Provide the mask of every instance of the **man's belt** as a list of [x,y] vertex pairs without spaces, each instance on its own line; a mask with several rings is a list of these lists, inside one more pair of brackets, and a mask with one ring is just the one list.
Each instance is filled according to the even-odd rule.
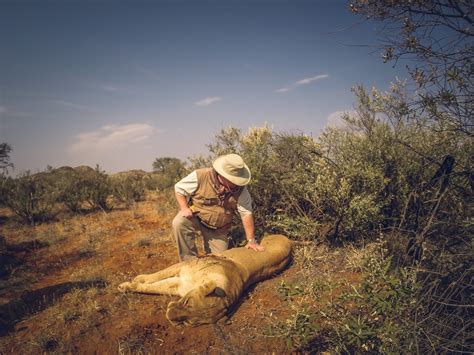
[[196,216],[199,222],[206,228],[214,231],[219,230],[225,229],[231,226],[232,222],[225,225],[221,227],[218,227],[212,226],[202,220],[199,216],[200,215],[195,213],[194,216]]
[[220,229],[214,226],[212,226],[203,221],[199,216],[199,214],[195,213],[195,215],[201,224],[205,227],[212,230],[215,230]]

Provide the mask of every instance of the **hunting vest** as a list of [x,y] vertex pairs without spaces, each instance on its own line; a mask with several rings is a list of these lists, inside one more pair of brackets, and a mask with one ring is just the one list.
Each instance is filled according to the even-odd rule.
[[211,168],[196,169],[198,186],[191,198],[191,208],[197,217],[205,227],[212,229],[225,229],[231,227],[233,216],[237,209],[237,201],[243,188],[241,187],[231,192],[228,191],[220,192],[221,185],[218,180],[216,171]]

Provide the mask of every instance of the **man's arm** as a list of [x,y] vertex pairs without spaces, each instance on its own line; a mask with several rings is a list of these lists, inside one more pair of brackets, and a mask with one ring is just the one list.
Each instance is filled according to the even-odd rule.
[[258,251],[264,251],[265,249],[263,246],[259,245],[255,239],[254,233],[255,231],[253,215],[252,213],[249,213],[242,216],[242,221],[247,241],[246,248],[252,249]]
[[190,219],[194,215],[188,204],[189,197],[197,188],[197,174],[195,170],[175,184],[174,189],[175,187],[175,197],[179,207],[181,213],[183,217]]
[[186,218],[191,219],[193,215],[193,213],[189,206],[188,207],[187,197],[180,194],[181,193],[175,192],[175,197],[177,201],[180,211],[182,216]]

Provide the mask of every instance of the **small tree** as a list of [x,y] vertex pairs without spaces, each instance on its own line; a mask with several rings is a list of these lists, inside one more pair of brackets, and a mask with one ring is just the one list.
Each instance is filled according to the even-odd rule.
[[352,0],[349,5],[353,13],[365,15],[369,19],[384,22],[382,34],[382,60],[396,63],[403,58],[411,59],[408,68],[417,87],[418,97],[409,104],[430,115],[428,119],[442,123],[441,127],[446,130],[458,130],[470,136],[474,134],[473,116],[474,70],[473,60],[474,46],[474,3],[469,0],[397,0]]
[[388,185],[400,194],[393,194],[393,199],[401,202],[398,226],[394,225],[398,234],[408,236],[407,254],[414,263],[423,265],[416,275],[421,286],[416,296],[417,311],[412,314],[418,353],[438,351],[445,352],[468,352],[472,350],[469,334],[472,315],[466,306],[470,301],[472,290],[468,280],[473,279],[472,262],[472,199],[474,188],[473,156],[474,76],[474,2],[466,0],[350,0],[351,10],[370,19],[383,22],[383,60],[397,63],[403,57],[411,60],[408,68],[415,85],[415,96],[404,102],[405,113],[398,122],[415,122],[405,134],[395,136],[394,142],[398,147],[395,167],[404,179],[396,178]]
[[146,198],[146,188],[147,176],[136,172],[127,172],[114,175],[110,177],[111,182],[114,196],[120,201],[124,203],[129,206],[135,202],[142,201]]
[[108,211],[112,208],[108,200],[109,196],[113,193],[112,188],[109,177],[101,170],[98,164],[95,169],[87,172],[84,177],[84,184],[85,198],[92,208],[100,209],[104,211]]
[[0,171],[4,173],[4,174],[8,172],[8,168],[13,167],[13,165],[10,161],[10,154],[12,149],[8,143],[0,143]]
[[31,174],[29,171],[16,178],[8,177],[3,177],[0,186],[0,202],[7,206],[26,223],[33,225],[52,219],[56,214],[54,208],[58,197],[55,190],[53,182],[48,173]]
[[156,158],[153,164],[153,170],[158,176],[158,188],[162,190],[166,189],[171,187],[187,173],[187,170],[184,164],[180,159],[168,157],[164,157],[160,158]]
[[53,169],[51,173],[53,177],[55,186],[58,192],[58,201],[63,203],[72,213],[78,213],[82,211],[83,204],[86,200],[86,175],[68,167],[64,167],[59,169]]

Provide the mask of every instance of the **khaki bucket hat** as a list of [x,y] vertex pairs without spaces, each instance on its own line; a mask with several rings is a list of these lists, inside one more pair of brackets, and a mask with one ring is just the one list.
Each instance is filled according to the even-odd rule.
[[213,167],[217,172],[220,175],[224,177],[234,184],[240,186],[244,186],[248,184],[251,179],[251,175],[250,171],[248,167],[240,156],[236,154],[229,154],[218,157],[213,163]]

